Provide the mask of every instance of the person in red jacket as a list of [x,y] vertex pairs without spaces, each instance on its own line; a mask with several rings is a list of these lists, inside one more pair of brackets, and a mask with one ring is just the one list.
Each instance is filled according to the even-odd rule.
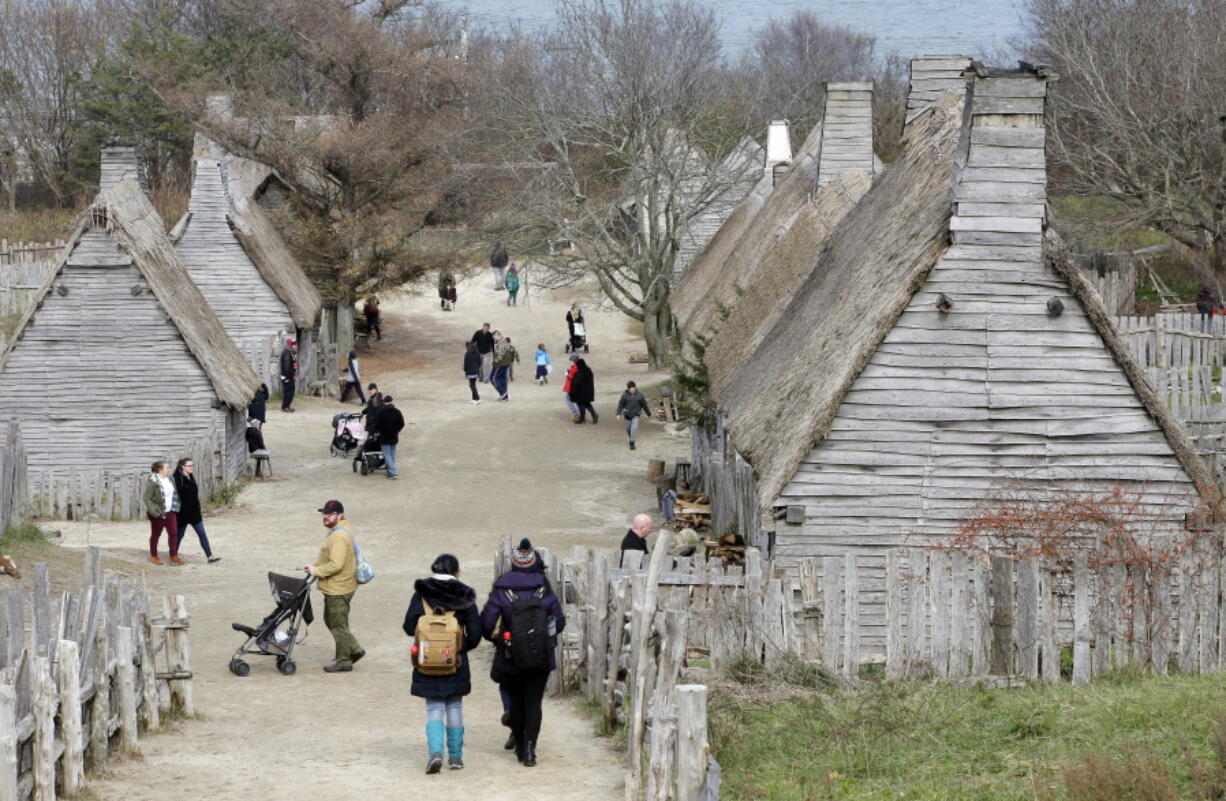
[[570,395],[573,379],[578,370],[577,362],[579,358],[578,353],[572,353],[569,358],[570,364],[566,374],[562,389],[567,407],[571,413],[572,422],[578,421],[579,417],[579,408],[571,399]]

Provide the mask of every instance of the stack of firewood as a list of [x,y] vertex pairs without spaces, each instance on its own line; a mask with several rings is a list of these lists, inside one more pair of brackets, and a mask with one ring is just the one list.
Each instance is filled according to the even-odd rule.
[[678,493],[678,499],[675,505],[675,521],[677,529],[690,528],[698,532],[705,532],[710,530],[710,521],[711,509],[709,496],[701,493],[684,493]]
[[745,552],[746,548],[743,538],[737,533],[728,533],[716,540],[706,540],[704,544],[708,557],[720,558],[725,566],[743,566],[745,562]]

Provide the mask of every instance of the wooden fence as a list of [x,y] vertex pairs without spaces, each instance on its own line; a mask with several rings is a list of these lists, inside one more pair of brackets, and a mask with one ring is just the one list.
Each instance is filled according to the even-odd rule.
[[711,532],[717,536],[733,532],[740,534],[750,545],[759,545],[762,537],[762,521],[753,467],[736,452],[726,434],[721,422],[711,429],[698,426],[691,426],[691,488],[709,495],[711,502]]
[[79,593],[65,592],[53,601],[46,564],[35,564],[33,593],[8,590],[5,607],[0,613],[0,801],[53,801],[58,793],[68,797],[78,794],[85,783],[85,768],[103,769],[113,754],[136,752],[140,733],[159,728],[161,715],[171,711],[195,714],[188,636],[188,618],[184,597],[164,598],[160,609],[151,609],[148,595],[125,579],[101,572],[102,552],[92,547],[87,552],[84,586]]
[[[33,467],[27,470],[29,512],[34,516],[52,519],[81,520],[92,514],[103,520],[140,519],[145,516],[142,497],[148,473],[140,470],[118,471],[106,469],[92,470],[74,470],[68,475],[54,468]],[[172,452],[164,457],[174,465],[179,458],[190,457],[196,464],[196,474],[201,498],[211,498],[224,482],[224,466],[212,445],[206,442],[196,442],[177,452]]]
[[[856,555],[801,559],[800,576],[805,655],[830,673],[855,679],[865,664],[883,664],[887,678],[934,677],[979,680],[992,675],[1020,681],[1071,681],[1078,685],[1123,666],[1164,676],[1173,668],[1186,673],[1211,673],[1226,669],[1226,568],[1219,543],[1190,550],[1172,567],[1159,570],[1120,564],[1092,566],[1084,559],[1069,561],[968,558],[966,554],[920,549],[900,549],[887,552],[883,585],[866,583]],[[886,604],[884,650],[866,647],[866,632],[857,613],[867,594],[883,592]]]
[[[706,687],[685,682],[700,675],[721,676],[733,662],[750,657],[771,664],[802,649],[794,622],[789,579],[766,568],[757,549],[748,550],[745,565],[725,568],[719,560],[669,556],[670,531],[661,532],[650,561],[644,564],[642,552],[608,553],[577,545],[566,559],[545,552],[546,572],[565,605],[568,625],[558,642],[555,692],[577,691],[599,706],[608,731],[624,723],[628,739],[626,778],[627,799],[718,799],[719,767],[709,755],[706,730]],[[509,564],[510,539],[505,539],[495,563],[500,570]]]
[[66,244],[66,240],[57,240],[46,242],[36,242],[10,241],[6,239],[0,239],[0,266],[24,262],[47,261],[54,261]]
[[30,304],[36,292],[40,289],[56,266],[56,262],[51,260],[44,261],[0,263],[0,317],[19,315],[23,313]]
[[0,534],[9,526],[19,523],[28,517],[28,496],[26,458],[20,439],[17,421],[0,422]]

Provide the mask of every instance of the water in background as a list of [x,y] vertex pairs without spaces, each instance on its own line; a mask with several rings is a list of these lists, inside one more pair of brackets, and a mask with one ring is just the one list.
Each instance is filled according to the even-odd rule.
[[[786,0],[702,0],[719,14],[724,26],[724,40],[730,50],[739,50],[748,44],[756,30],[772,17],[782,19],[799,9],[810,9],[824,21],[853,28],[875,36],[879,55],[895,50],[906,59],[913,55],[959,53],[977,57],[990,56],[993,52],[1007,47],[1022,31],[1021,14],[1024,0],[979,0],[973,3],[944,0]],[[474,23],[495,27],[505,27],[516,22],[529,29],[550,24],[556,0],[436,0],[441,7],[457,11],[467,9]]]

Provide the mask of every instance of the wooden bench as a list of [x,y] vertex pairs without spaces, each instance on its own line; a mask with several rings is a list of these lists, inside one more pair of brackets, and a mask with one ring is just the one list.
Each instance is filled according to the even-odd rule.
[[370,348],[370,336],[369,332],[355,332],[354,336],[355,346],[359,345],[369,350]]

